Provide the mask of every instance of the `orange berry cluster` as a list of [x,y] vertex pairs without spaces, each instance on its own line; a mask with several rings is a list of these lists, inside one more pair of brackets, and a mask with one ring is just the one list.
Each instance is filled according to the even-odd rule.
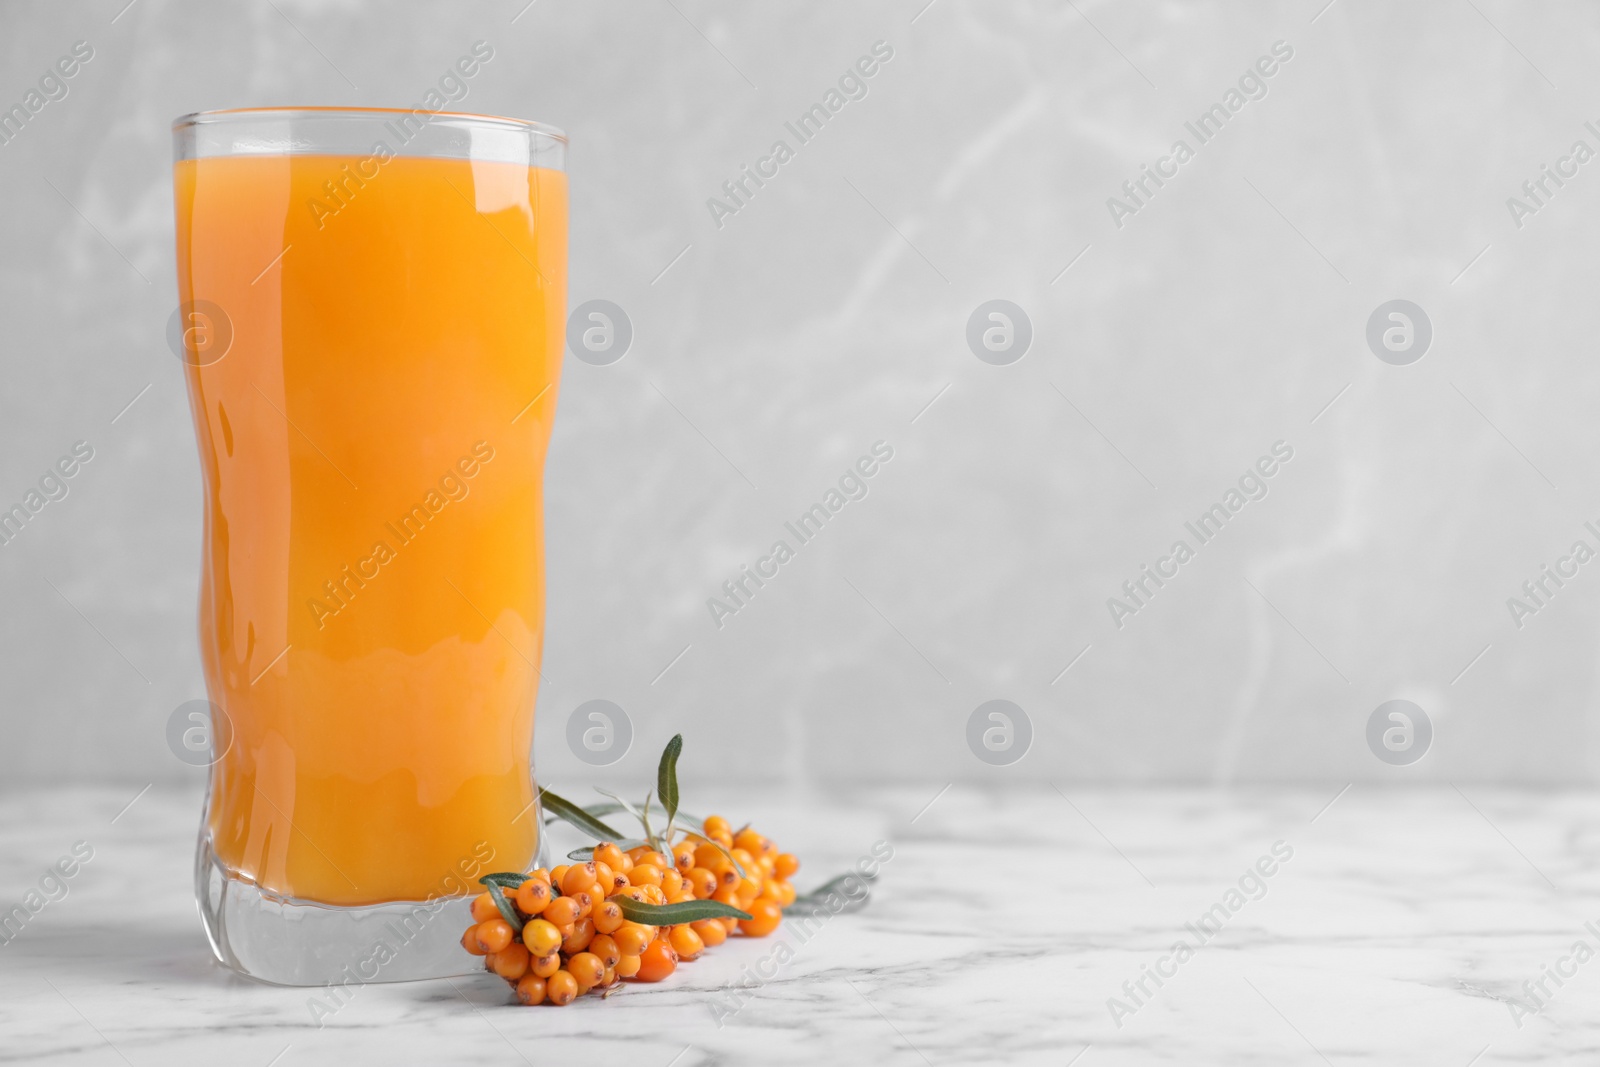
[[[489,891],[472,900],[472,923],[461,940],[467,952],[485,958],[487,969],[513,985],[520,1003],[565,1005],[592,990],[610,991],[622,978],[655,983],[673,974],[679,962],[696,960],[707,947],[720,945],[736,930],[747,936],[768,936],[780,925],[783,909],[797,897],[790,881],[800,862],[748,827],[734,833],[725,819],[713,815],[705,820],[703,835],[691,833],[671,848],[671,858],[645,844],[625,851],[609,841],[594,847],[591,860],[529,872],[523,882],[502,892],[523,925],[519,939]],[[749,919],[710,918],[678,925],[653,926],[626,920],[618,897],[656,906],[710,899],[745,911]]]

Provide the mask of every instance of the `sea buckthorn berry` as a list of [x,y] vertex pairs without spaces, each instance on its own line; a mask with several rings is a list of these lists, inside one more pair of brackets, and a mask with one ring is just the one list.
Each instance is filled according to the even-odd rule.
[[717,877],[713,872],[703,867],[696,867],[691,869],[685,877],[685,884],[693,890],[695,896],[700,899],[709,898],[715,891],[719,884]]
[[630,887],[624,895],[631,899],[643,903],[649,901],[644,887]]
[[762,882],[759,878],[753,876],[742,880],[736,888],[742,897],[747,896],[752,899],[760,895]]
[[788,880],[799,868],[800,864],[797,857],[789,853],[779,853],[774,860],[774,874],[781,879]]
[[543,917],[526,923],[523,930],[523,943],[535,957],[543,957],[554,953],[560,946],[563,939],[558,927]]
[[594,861],[598,863],[604,863],[613,870],[620,866],[623,851],[614,843],[606,841],[595,848],[593,856]]
[[649,845],[637,845],[624,853],[636,863],[641,862],[644,856],[653,851]]
[[695,849],[695,842],[686,839],[675,844],[672,849],[674,866],[681,872],[685,872],[692,866]]
[[613,901],[607,899],[596,906],[591,917],[598,934],[610,934],[619,928],[625,921],[620,905]]
[[731,935],[737,928],[738,920],[732,917],[723,917],[711,920],[720,923],[724,928],[725,932]]
[[558,927],[568,925],[576,921],[581,909],[579,903],[572,897],[564,896],[556,899],[546,908],[543,914],[544,918]]
[[622,954],[614,939],[607,935],[597,934],[587,947],[587,951],[595,955],[608,967],[615,967]]
[[598,892],[599,887],[597,885],[576,894],[572,898],[579,906],[579,919],[591,916],[594,904],[599,897]]
[[551,885],[541,879],[529,878],[516,891],[514,899],[518,909],[528,915],[537,915],[543,912],[554,899]]
[[471,904],[471,914],[474,922],[481,923],[502,916],[492,897],[488,892],[483,892],[474,898]]
[[662,871],[674,866],[674,862],[667,856],[658,851],[652,850],[643,857],[639,862],[647,863]]
[[647,902],[656,905],[662,905],[666,903],[666,897],[661,887],[655,885],[642,887]]
[[709,839],[720,845],[725,849],[731,849],[733,845],[733,835],[726,831],[719,831],[706,834]]
[[762,843],[761,856],[774,857],[780,852],[775,843],[769,838],[764,838]]
[[730,850],[732,858],[748,872],[750,868],[755,867],[755,854],[749,850],[741,846],[736,846]]
[[700,935],[689,925],[672,926],[669,938],[671,947],[681,960],[691,961],[697,958],[704,950],[706,946]]
[[717,832],[731,832],[731,826],[723,817],[716,815],[711,815],[704,820],[703,828],[707,837]]
[[513,933],[510,925],[500,918],[496,918],[480,923],[476,928],[476,937],[479,945],[486,954],[500,951],[511,943]]
[[714,871],[719,865],[728,863],[726,856],[713,844],[707,842],[697,845],[694,854],[696,865]]
[[742,932],[749,936],[761,937],[771,934],[781,922],[782,912],[776,903],[762,900],[754,902],[746,909],[753,918],[746,920],[740,920],[738,925]]
[[550,883],[558,894],[565,874],[568,869],[568,865],[559,865],[550,871]]
[[573,975],[564,970],[559,970],[545,981],[547,998],[550,1003],[561,1006],[571,1003],[578,995],[578,984]]
[[561,884],[563,895],[573,895],[583,891],[596,883],[596,864],[592,861],[580,864],[575,864],[567,868],[563,875]]
[[530,953],[523,944],[513,941],[503,949],[487,955],[488,968],[499,976],[513,982],[522,978],[528,971],[530,963]]
[[635,976],[639,980],[649,982],[661,981],[672,974],[677,968],[677,954],[667,941],[653,940],[640,955],[640,966]]
[[652,935],[648,927],[632,922],[625,922],[611,935],[623,956],[639,956],[650,942]]
[[526,974],[517,983],[515,992],[518,999],[522,1004],[532,1006],[542,1004],[546,998],[546,978],[533,974]]
[[735,907],[740,907],[735,887],[729,886],[721,886],[713,895],[712,899],[718,902],[726,904]]
[[667,868],[662,874],[660,885],[663,891],[669,898],[679,892],[683,885],[683,875],[674,868]]
[[699,935],[704,945],[708,947],[714,947],[725,942],[729,932],[717,920],[701,920],[689,925]]
[[616,974],[622,978],[630,978],[636,975],[641,964],[640,956],[634,955],[625,955],[620,958],[616,968]]
[[559,951],[552,951],[547,956],[531,958],[530,969],[532,973],[543,979],[547,979],[562,967]]
[[765,878],[775,877],[775,864],[773,854],[764,853],[756,858],[756,866]]
[[595,929],[592,919],[584,918],[577,921],[572,932],[566,935],[562,943],[562,951],[570,956],[584,951],[595,936]]
[[611,893],[615,885],[615,871],[609,865],[601,862],[596,862],[596,875],[595,888],[602,896]]
[[616,984],[618,979],[615,967],[611,966],[606,968],[600,985],[607,988]]
[[717,877],[719,886],[724,887],[737,887],[742,880],[737,868],[730,862],[724,859],[723,863],[713,869]]
[[779,885],[781,894],[778,902],[782,908],[786,908],[794,904],[798,894],[792,884],[786,881],[781,881],[777,883]]
[[753,856],[761,853],[766,839],[753,829],[746,827],[737,834],[734,839],[735,846],[743,849]]
[[781,888],[783,884],[774,879],[764,882],[758,895],[759,899],[770,900],[781,904],[782,893]]
[[660,886],[662,878],[661,869],[650,863],[641,862],[635,866],[629,874],[630,883],[635,886]]
[[477,923],[465,930],[461,942],[464,949],[471,954],[477,956],[485,956],[487,951],[480,947],[477,937]]
[[566,969],[578,983],[580,987],[592,987],[600,983],[604,975],[605,965],[599,957],[589,952],[578,952],[567,961]]
[[551,876],[549,871],[544,868],[536,868],[528,873],[528,878],[536,878],[545,881],[548,885],[551,881]]

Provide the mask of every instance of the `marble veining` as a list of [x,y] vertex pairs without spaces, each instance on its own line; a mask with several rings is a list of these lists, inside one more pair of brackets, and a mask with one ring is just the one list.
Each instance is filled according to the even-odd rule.
[[[725,1063],[1064,1064],[1373,1062],[1391,1064],[1592,1063],[1600,1037],[1594,1010],[1600,967],[1575,946],[1600,950],[1600,872],[1593,845],[1600,795],[1444,788],[1407,791],[1367,787],[1249,791],[947,790],[930,805],[937,787],[770,798],[748,813],[805,858],[802,886],[843,870],[880,839],[894,845],[869,906],[761,941],[730,943],[658,986],[635,986],[564,1009],[519,1009],[491,977],[362,987],[318,1027],[305,990],[266,986],[230,974],[209,959],[188,884],[198,796],[152,789],[127,806],[130,792],[88,789],[15,791],[0,800],[0,898],[19,901],[77,841],[94,854],[0,952],[0,1062],[275,1065],[366,1062],[555,1062],[581,1052],[662,1067]],[[1248,879],[1262,857],[1282,854],[1270,874]]]

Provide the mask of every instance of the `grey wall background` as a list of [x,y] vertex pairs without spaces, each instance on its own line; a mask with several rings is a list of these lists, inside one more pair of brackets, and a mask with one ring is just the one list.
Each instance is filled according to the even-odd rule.
[[[1600,520],[1596,259],[1600,161],[1587,164],[1518,228],[1505,202],[1600,120],[1599,30],[1591,6],[1475,0],[1428,3],[927,2],[743,5],[684,0],[619,3],[134,2],[0,4],[0,103],[9,108],[79,39],[95,57],[0,153],[1,499],[10,506],[79,438],[96,457],[1,555],[0,781],[194,781],[162,736],[171,709],[202,694],[195,638],[201,488],[180,369],[162,339],[174,298],[169,121],[193,109],[276,104],[412,105],[478,39],[496,49],[461,108],[538,118],[572,134],[571,305],[599,297],[623,306],[636,329],[631,351],[611,367],[567,361],[547,480],[551,590],[537,745],[540,768],[559,781],[640,776],[672,731],[689,735],[685,773],[819,785],[869,779],[1161,782],[1300,780],[1592,782],[1600,766],[1594,727],[1600,563],[1589,564],[1518,630],[1505,602]],[[716,629],[705,603],[880,438],[896,457],[745,609]],[[1121,630],[1105,605],[1279,439],[1295,458]],[[895,56],[742,210],[716,227],[705,202],[776,139],[880,39]],[[592,697],[616,700],[634,720],[635,749],[613,768],[590,773],[565,748],[567,714]],[[1426,760],[1397,770],[1367,751],[1367,716],[1391,697],[1416,701],[1437,732]],[[966,746],[967,717],[991,698],[1015,700],[1032,718],[1032,751],[1010,768],[986,767]],[[1023,307],[1035,333],[1026,357],[1008,367],[980,363],[964,340],[969,314],[995,297]],[[1420,304],[1434,329],[1426,356],[1407,367],[1380,362],[1363,336],[1373,309],[1396,297]],[[1208,145],[1184,130],[1281,39],[1294,55]],[[1105,201],[1182,137],[1197,155],[1119,229]]]

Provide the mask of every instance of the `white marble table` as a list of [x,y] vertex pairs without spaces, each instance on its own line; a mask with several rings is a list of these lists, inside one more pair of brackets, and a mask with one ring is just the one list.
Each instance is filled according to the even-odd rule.
[[[150,790],[119,816],[133,790],[0,793],[0,901],[18,900],[75,841],[89,841],[95,855],[67,883],[70,890],[0,949],[0,1062],[258,1065],[409,1063],[625,1063],[632,1067],[689,1067],[704,1063],[1045,1064],[1402,1064],[1593,1063],[1600,1054],[1600,962],[1569,955],[1577,940],[1600,952],[1600,884],[1600,795],[1514,793],[1481,788],[1397,792],[1358,784],[1334,800],[1337,789],[1244,792],[1055,790],[989,793],[952,788],[935,799],[935,787],[741,807],[806,858],[813,879],[844,866],[882,837],[896,847],[870,908],[830,920],[781,969],[720,1026],[709,1007],[715,993],[773,951],[777,939],[729,944],[665,982],[560,1009],[510,1007],[504,985],[488,977],[363,988],[320,1029],[312,1021],[305,992],[241,980],[211,962],[190,897],[190,863],[198,797]],[[1260,899],[1228,898],[1229,889],[1278,842],[1293,855],[1245,886]],[[1510,999],[1543,977],[1549,996],[1518,1025]],[[1240,905],[1205,942],[1187,927],[1218,903]],[[1170,949],[1181,938],[1199,949],[1179,964]],[[1114,1022],[1107,1000],[1116,996],[1132,1011]],[[1159,988],[1141,975],[1158,967],[1170,974]],[[1576,972],[1558,987],[1544,968]]]

